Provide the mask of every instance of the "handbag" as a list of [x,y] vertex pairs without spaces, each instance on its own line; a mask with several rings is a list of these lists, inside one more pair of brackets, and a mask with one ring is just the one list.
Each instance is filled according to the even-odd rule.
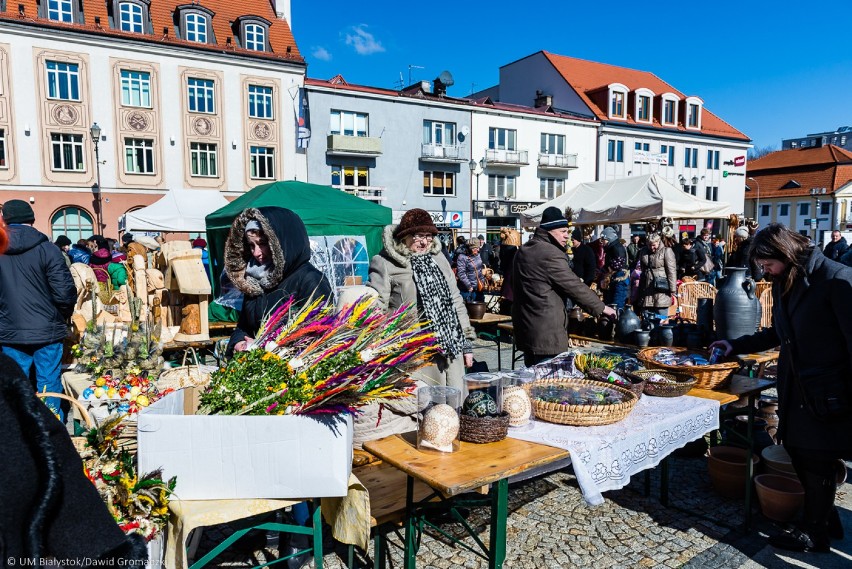
[[653,280],[652,284],[654,289],[658,292],[662,292],[668,294],[670,293],[669,281],[667,277],[653,276]]
[[477,283],[476,291],[478,292],[482,292],[484,290],[484,286],[479,277],[479,270],[478,272],[474,263],[468,259],[468,261],[473,269],[474,271],[474,275],[476,279]]
[[701,273],[708,274],[713,271],[715,267],[712,258],[709,256],[707,256],[704,263],[700,269]]

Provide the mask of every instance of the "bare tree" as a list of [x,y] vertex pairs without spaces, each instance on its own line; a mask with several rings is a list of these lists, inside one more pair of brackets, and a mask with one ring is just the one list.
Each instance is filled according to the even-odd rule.
[[755,160],[773,152],[777,150],[774,146],[770,145],[760,147],[755,147],[748,151],[748,160],[750,161]]

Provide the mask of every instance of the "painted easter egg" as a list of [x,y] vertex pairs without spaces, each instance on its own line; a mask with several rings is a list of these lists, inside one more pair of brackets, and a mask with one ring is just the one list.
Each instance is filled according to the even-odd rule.
[[82,394],[83,398],[88,399],[90,399],[94,394],[94,389],[90,388],[87,388],[83,390]]
[[496,416],[499,412],[498,406],[492,397],[483,391],[472,391],[466,399],[462,409],[463,413],[469,416],[476,417]]
[[420,426],[420,441],[423,446],[445,452],[453,452],[453,441],[457,438],[460,424],[458,414],[454,408],[446,404],[438,404],[427,411]]
[[506,386],[503,392],[503,410],[509,414],[509,424],[513,427],[520,427],[528,423],[532,413],[532,409],[531,402],[528,395],[524,389],[518,386]]

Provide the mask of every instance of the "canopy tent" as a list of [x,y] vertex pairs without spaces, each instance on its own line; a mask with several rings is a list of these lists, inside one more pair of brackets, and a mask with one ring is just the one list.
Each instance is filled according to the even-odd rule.
[[574,223],[581,225],[611,223],[632,223],[668,217],[675,219],[724,218],[730,214],[729,203],[706,200],[692,196],[657,174],[649,174],[618,179],[580,184],[562,195],[536,207],[527,210],[521,214],[522,225],[526,227],[538,225],[543,211],[548,207],[554,206],[563,211],[569,206],[574,211]]
[[205,216],[214,211],[228,204],[228,200],[217,190],[171,190],[155,203],[141,209],[129,212],[123,216],[120,225],[125,232],[144,231],[200,233],[206,232]]
[[333,187],[294,181],[280,181],[258,186],[225,206],[209,214],[206,219],[207,237],[214,280],[217,285],[221,273],[225,242],[233,220],[245,209],[254,207],[277,206],[292,210],[301,218],[305,225],[309,236],[363,236],[367,248],[366,261],[382,249],[382,234],[384,227],[392,222],[392,209],[352,195]]

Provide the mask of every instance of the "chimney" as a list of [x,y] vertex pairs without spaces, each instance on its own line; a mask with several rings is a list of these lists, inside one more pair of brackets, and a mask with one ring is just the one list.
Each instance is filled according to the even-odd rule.
[[276,13],[277,18],[287,21],[292,30],[291,11],[291,4],[290,0],[271,0]]
[[536,90],[534,105],[535,108],[549,107],[552,106],[552,95],[546,95],[540,90]]

